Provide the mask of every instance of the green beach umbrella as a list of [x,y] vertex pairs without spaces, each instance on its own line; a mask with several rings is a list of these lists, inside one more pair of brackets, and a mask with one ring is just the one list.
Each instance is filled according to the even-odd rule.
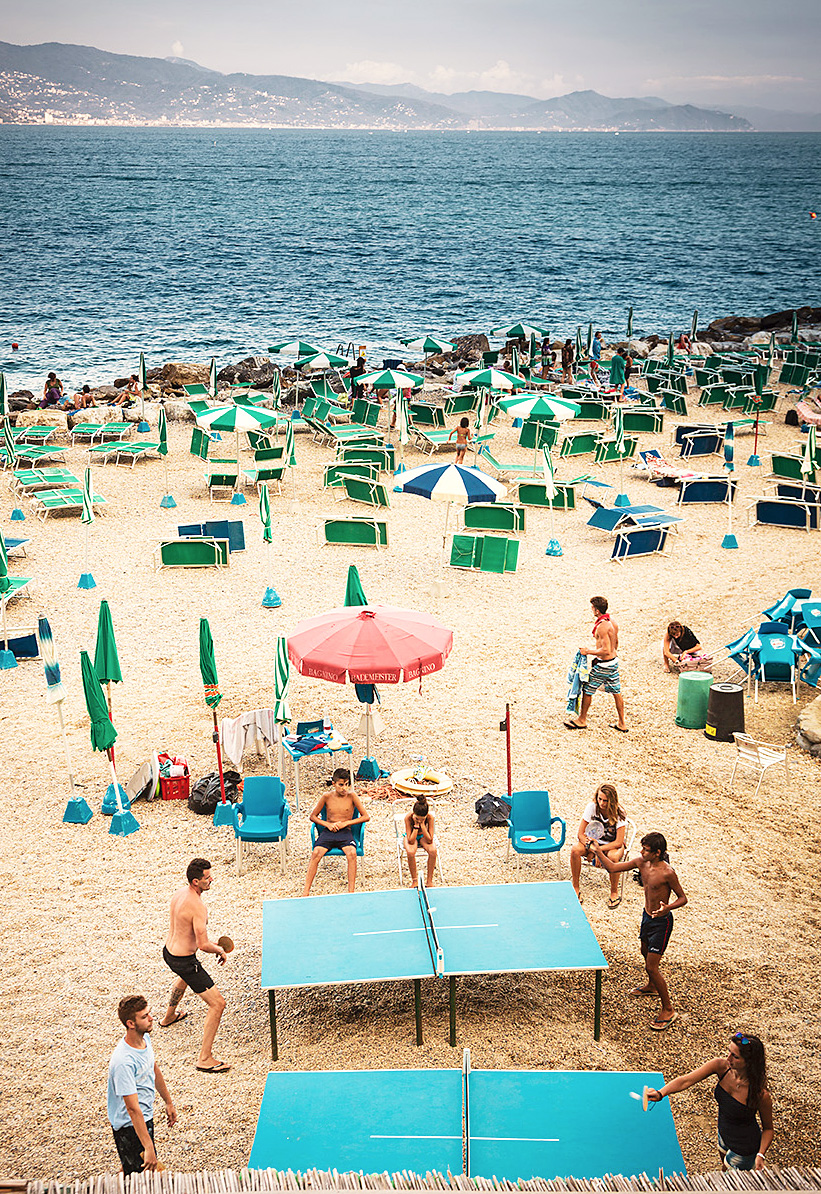
[[514,347],[511,353],[511,373],[515,376],[520,377],[520,364],[518,348]]
[[514,397],[503,399],[499,404],[500,408],[515,418],[526,419],[540,417],[547,418],[560,422],[577,417],[581,411],[581,405],[565,399],[556,398],[548,394],[521,394]]
[[7,461],[10,468],[14,467],[17,461],[18,452],[9,418],[7,415],[3,417],[3,438]]
[[797,343],[799,338],[798,333],[798,318],[797,311],[793,310],[792,314],[791,331],[791,341],[793,344]]
[[321,347],[310,342],[298,340],[284,340],[269,346],[268,351],[275,354],[286,353],[302,357],[308,356],[326,351]]
[[122,683],[122,676],[110,610],[107,600],[102,600],[100,604],[94,662],[94,669],[100,683],[106,686],[109,717],[113,725],[113,714],[111,690],[111,683]]
[[626,337],[628,341],[633,338],[633,307],[630,305],[628,312],[627,320]]
[[86,800],[76,795],[72,761],[66,730],[62,706],[65,696],[56,649],[49,621],[44,615],[38,618],[38,633],[47,687],[46,701],[55,706],[63,742],[69,778],[70,794],[69,801],[62,820],[66,823],[86,824],[94,813]]
[[817,434],[815,425],[811,424],[808,431],[801,460],[800,471],[804,476],[811,475],[814,471],[816,467],[816,457],[817,451],[816,446]]
[[555,536],[554,517],[554,507],[553,503],[557,493],[555,478],[555,470],[551,452],[549,446],[544,445],[542,449],[545,492],[550,507],[551,531],[551,537],[545,552],[548,556],[557,557],[563,554],[561,546]]
[[346,358],[330,352],[316,352],[296,361],[294,365],[294,369],[306,369],[325,371],[349,366],[351,362]]
[[593,340],[594,336],[593,329],[593,324],[591,320],[588,326],[586,341],[586,356],[590,358],[592,351]]
[[6,385],[4,373],[0,372],[0,417],[4,417],[8,414],[7,405],[7,400]]
[[296,467],[297,463],[295,451],[295,439],[292,421],[288,420],[285,430],[285,448],[284,455],[287,468],[292,468]]
[[414,337],[406,338],[400,338],[400,343],[414,351],[422,351],[425,355],[451,352],[455,350],[455,344],[427,332]]
[[619,459],[619,493],[614,502],[615,506],[629,505],[629,499],[624,492],[623,476],[624,456],[627,450],[624,431],[624,408],[617,404],[613,415],[614,421],[615,446]]
[[694,309],[691,325],[690,338],[693,343],[697,342],[698,326],[698,320],[699,314],[698,309]]
[[208,389],[210,397],[216,399],[217,395],[217,368],[215,358],[212,358],[210,363]]
[[421,386],[424,380],[422,376],[401,370],[385,369],[380,371],[375,371],[361,375],[358,379],[358,384],[370,384],[376,389],[400,389],[415,388]]
[[168,455],[167,430],[167,419],[164,404],[161,404],[159,409],[158,424],[159,441],[158,448],[158,453],[164,457]]
[[482,368],[467,370],[456,374],[455,382],[476,387],[483,386],[499,390],[511,390],[517,387],[522,387],[527,384],[522,378],[495,368]]
[[141,351],[138,372],[138,382],[141,393],[148,390],[147,373],[144,353]]
[[672,332],[670,332],[667,344],[666,358],[666,363],[668,367],[673,365],[675,352],[674,341],[674,337]]
[[282,386],[280,373],[277,369],[274,373],[272,381],[272,389],[273,403],[275,408],[279,407],[281,403]]
[[726,424],[724,442],[724,467],[730,475],[728,479],[730,490],[727,503],[728,511],[728,519],[727,532],[722,541],[721,547],[727,549],[738,549],[737,539],[733,532],[732,521],[733,502],[732,497],[732,474],[734,470],[734,425],[731,421]]
[[347,607],[356,606],[365,606],[368,604],[356,565],[351,564],[348,571],[345,595],[343,604]]
[[232,818],[231,808],[226,808],[226,800],[219,730],[216,710],[222,698],[219,688],[214,649],[214,645],[209,623],[206,618],[201,617],[199,631],[199,665],[205,693],[205,700],[212,712],[213,724],[213,738],[216,749],[221,792],[222,813],[219,805],[214,815],[214,824],[228,824]]
[[[273,537],[268,484],[264,482],[259,485],[259,515],[263,530],[262,535],[263,543],[271,545],[273,541]],[[269,585],[266,589],[262,602],[263,608],[278,608],[281,604],[281,600],[275,589]],[[270,558],[268,565],[270,569]]]
[[577,363],[581,361],[585,355],[583,345],[581,329],[580,324],[577,328],[575,340],[575,351]]
[[82,500],[81,523],[85,525],[84,544],[84,570],[81,575],[78,584],[79,589],[91,589],[96,587],[96,583],[89,569],[89,531],[95,517],[93,499],[94,495],[91,468],[86,466],[82,490]]
[[123,800],[124,793],[118,781],[115,768],[113,746],[118,734],[110,719],[99,680],[87,652],[81,650],[81,672],[85,701],[90,720],[90,736],[93,750],[107,753],[113,781],[106,794],[104,805],[111,794],[114,807],[109,833],[125,837],[139,829],[139,824]]
[[491,334],[513,338],[526,339],[534,337],[543,338],[549,334],[547,329],[534,325],[518,322],[509,327],[493,329]]
[[277,417],[275,413],[250,405],[223,404],[194,414],[199,425],[208,429],[236,433],[251,431],[262,431],[277,424]]
[[769,346],[768,361],[768,369],[772,370],[774,364],[775,350],[775,333],[771,333]]
[[[283,636],[279,636],[276,642],[274,673],[274,697],[273,710],[275,723],[279,726],[287,726],[291,720],[291,714],[288,698],[290,675],[290,664],[287,647],[287,639]],[[278,749],[278,775],[283,778],[284,770],[284,751],[282,739],[283,735],[280,733]]]
[[3,647],[0,651],[0,670],[9,670],[17,666],[17,662],[13,653],[9,648],[6,624],[6,609],[7,599],[6,595],[11,587],[8,571],[8,557],[3,536],[0,532],[0,605],[2,607]]

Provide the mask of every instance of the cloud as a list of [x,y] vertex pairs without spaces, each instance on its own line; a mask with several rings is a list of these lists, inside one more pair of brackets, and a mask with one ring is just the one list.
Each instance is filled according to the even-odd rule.
[[747,76],[739,75],[735,76],[707,75],[701,76],[668,76],[664,78],[649,79],[645,80],[645,86],[654,87],[662,87],[670,85],[695,85],[732,88],[737,87],[750,87],[796,85],[807,82],[803,77],[796,76],[763,75]]
[[181,41],[177,40],[172,44],[171,49],[172,55],[176,57],[184,57],[184,47]]
[[515,69],[506,59],[499,59],[489,65],[477,70],[464,70],[449,64],[438,64],[423,72],[394,62],[369,60],[348,63],[343,71],[334,73],[338,81],[354,85],[363,83],[386,84],[410,83],[430,91],[449,93],[468,90],[483,90],[522,93],[545,99],[559,95],[584,83],[581,76],[566,76],[559,74],[543,78]]
[[360,62],[348,63],[342,72],[336,72],[339,82],[383,84],[396,84],[414,81],[415,72],[409,70],[396,63],[365,60]]

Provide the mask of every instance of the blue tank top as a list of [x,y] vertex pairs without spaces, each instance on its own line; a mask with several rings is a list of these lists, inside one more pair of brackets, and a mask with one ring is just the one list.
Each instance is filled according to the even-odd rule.
[[750,1156],[756,1154],[760,1147],[762,1133],[756,1118],[756,1111],[738,1100],[722,1087],[719,1080],[715,1089],[714,1095],[718,1105],[718,1132],[725,1145],[733,1152],[743,1156]]

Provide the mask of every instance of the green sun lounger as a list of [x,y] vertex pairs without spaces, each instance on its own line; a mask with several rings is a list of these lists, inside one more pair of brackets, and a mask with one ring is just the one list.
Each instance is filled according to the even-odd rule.
[[458,534],[453,536],[451,555],[449,563],[453,567],[501,574],[517,570],[519,547],[519,541],[498,536],[478,536]]
[[[33,446],[17,444],[15,454],[15,466],[25,461],[32,467],[41,461],[61,459],[65,461],[64,449],[57,445],[51,445]],[[0,457],[3,467],[8,467],[8,454],[5,448],[0,448]]]
[[[207,462],[207,468],[204,475],[210,501],[221,500],[230,501],[239,485],[239,467],[236,459],[224,458],[213,458]],[[229,497],[217,498],[214,494],[222,493],[229,492]]]
[[110,422],[102,424],[92,423],[76,424],[71,428],[72,446],[76,443],[76,439],[86,439],[92,444],[96,438],[104,439],[108,438],[121,439],[132,431],[133,424],[129,422]]
[[479,453],[480,458],[488,462],[500,478],[513,478],[521,476],[534,477],[540,474],[541,468],[540,464],[526,463],[509,464],[498,461],[492,454],[487,446],[483,445]]
[[451,439],[452,433],[445,428],[425,428],[414,425],[411,429],[414,435],[417,447],[426,454],[431,455],[441,448],[450,446],[455,449],[456,440],[455,436]]
[[727,398],[729,393],[728,387],[723,382],[719,382],[707,386],[703,388],[698,401],[698,406],[717,405],[722,405]]
[[89,457],[99,457],[107,464],[109,459],[113,457],[116,464],[123,462],[130,462],[132,468],[138,459],[145,457],[151,452],[157,452],[160,443],[121,441],[89,446]]
[[525,531],[525,510],[523,506],[506,504],[498,503],[472,503],[464,508],[464,526],[466,530],[473,530],[499,532],[517,535]]
[[804,457],[778,454],[771,454],[771,471],[768,475],[775,478],[800,482],[804,482],[808,485],[816,485],[816,474],[814,470],[809,473],[801,473],[801,467]]
[[626,432],[635,432],[658,433],[663,432],[664,412],[656,408],[636,407],[634,408],[623,408],[623,427]]
[[325,519],[323,529],[325,545],[370,546],[379,549],[388,546],[388,530],[386,521],[364,517],[355,516],[346,518]]
[[381,470],[378,465],[366,462],[347,461],[343,462],[338,461],[326,465],[323,474],[323,487],[344,488],[344,481],[345,477],[365,479],[370,482],[379,483]]
[[685,396],[678,393],[672,390],[661,390],[659,392],[661,399],[661,409],[677,415],[687,417],[688,414]]
[[[41,491],[33,495],[31,500],[36,514],[44,520],[53,512],[58,510],[76,512],[82,512],[83,494],[81,489],[73,489],[68,488]],[[107,504],[105,498],[97,493],[93,493],[93,504],[102,506]]]
[[56,426],[28,426],[26,427],[16,428],[13,433],[15,443],[45,444],[51,437],[56,430]]
[[19,596],[24,596],[31,598],[32,594],[27,589],[31,582],[32,578],[19,577],[10,575],[7,579],[11,585],[2,596],[2,599],[5,604]]
[[560,446],[560,458],[584,455],[594,452],[599,439],[597,433],[579,432],[566,435]]
[[82,481],[67,468],[55,468],[44,469],[27,469],[15,470],[13,474],[13,487],[19,494],[29,494],[40,489],[55,489],[64,486],[79,486]]
[[441,407],[426,403],[408,403],[408,412],[412,428],[420,427],[445,428],[445,410]]
[[546,446],[551,448],[557,443],[560,427],[560,423],[550,420],[537,420],[532,418],[523,421],[518,440],[519,445],[525,448],[538,450]]
[[621,459],[625,461],[633,459],[637,453],[638,439],[625,437],[624,442],[624,453],[620,456],[616,449],[617,440],[601,440],[597,446],[593,462],[598,465],[617,462]]
[[[519,480],[517,495],[519,505],[550,508],[551,502],[548,498],[546,484],[533,481],[525,481]],[[552,506],[554,510],[575,510],[575,489],[573,484],[556,482],[556,494],[552,499]]]
[[252,468],[243,469],[242,474],[245,484],[258,487],[261,483],[269,483],[274,484],[281,489],[281,481],[287,466],[285,459],[285,444],[278,444],[273,446],[258,449],[254,453],[254,464]]
[[446,399],[444,407],[444,413],[445,417],[452,417],[456,415],[463,415],[474,411],[477,409],[479,401],[479,395],[478,391],[464,391],[464,392],[450,396]]
[[345,490],[346,498],[379,508],[389,508],[390,504],[387,487],[383,483],[345,474],[341,478],[341,482]]
[[351,444],[338,444],[336,461],[340,464],[350,463],[371,463],[377,466],[381,472],[393,473],[395,469],[395,448],[393,444],[386,443],[381,447],[371,447],[359,442]]
[[228,567],[230,563],[229,540],[205,536],[170,539],[161,542],[153,553],[154,570],[170,567],[197,568],[204,567]]
[[350,416],[352,424],[357,424],[361,426],[372,428],[376,427],[381,409],[380,403],[370,401],[364,398],[359,398],[354,401],[352,411]]

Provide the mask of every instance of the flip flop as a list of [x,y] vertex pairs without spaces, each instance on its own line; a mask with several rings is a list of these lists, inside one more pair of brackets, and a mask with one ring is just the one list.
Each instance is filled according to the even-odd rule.
[[674,1012],[669,1019],[662,1020],[657,1017],[650,1025],[650,1028],[655,1031],[663,1031],[667,1029],[679,1018],[677,1013]]
[[628,733],[628,728],[623,728],[617,725],[618,724],[614,724],[609,727],[621,733]]
[[638,987],[632,989],[629,993],[631,997],[653,997],[658,993],[654,990],[648,991]]
[[563,723],[566,728],[573,730],[585,730],[589,727],[576,724],[575,722],[570,722],[566,721]]
[[612,910],[617,908],[622,901],[621,895],[617,895],[619,896],[609,898],[607,904],[608,909]]
[[174,1019],[168,1024],[163,1024],[161,1021],[159,1026],[162,1028],[168,1028],[181,1021],[187,1019],[188,1015],[186,1011],[176,1012]]
[[198,1072],[209,1074],[220,1074],[229,1072],[231,1067],[225,1063],[220,1062],[216,1065],[211,1067],[205,1067],[197,1066],[195,1067]]

